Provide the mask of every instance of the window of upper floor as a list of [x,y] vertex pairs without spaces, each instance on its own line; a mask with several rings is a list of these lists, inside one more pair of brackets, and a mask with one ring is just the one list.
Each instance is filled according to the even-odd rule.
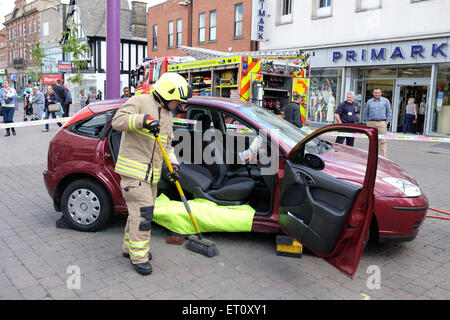
[[381,0],[356,0],[356,11],[364,11],[373,9],[377,9],[381,8]]
[[205,13],[200,13],[199,16],[198,34],[198,42],[201,43],[205,42]]
[[292,9],[294,1],[295,0],[277,0],[277,7],[276,24],[281,24],[292,23]]
[[234,29],[234,36],[235,38],[239,38],[243,36],[243,32],[242,34],[243,28],[243,4],[241,3],[235,5],[235,10]]
[[332,9],[333,1],[331,0],[312,0],[312,18],[319,18],[330,17],[332,14]]

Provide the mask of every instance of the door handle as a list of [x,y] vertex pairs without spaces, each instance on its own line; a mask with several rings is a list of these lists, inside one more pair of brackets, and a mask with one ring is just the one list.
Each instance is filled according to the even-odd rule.
[[314,186],[315,184],[314,180],[309,176],[305,175],[303,177],[304,184],[308,186]]
[[315,184],[315,183],[312,177],[309,176],[302,172],[297,172],[296,175],[298,179],[297,182],[300,183],[302,182],[304,185],[309,186],[314,186]]
[[111,158],[111,154],[107,153],[104,154],[106,155],[104,155],[106,159],[107,159]]

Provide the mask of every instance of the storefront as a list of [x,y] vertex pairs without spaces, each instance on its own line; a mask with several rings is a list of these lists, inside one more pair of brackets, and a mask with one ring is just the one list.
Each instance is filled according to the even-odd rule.
[[310,120],[314,122],[328,122],[333,121],[331,115],[339,103],[345,99],[346,92],[353,90],[360,110],[358,117],[360,121],[364,121],[362,117],[366,103],[372,96],[373,88],[379,88],[383,90],[383,96],[390,99],[393,115],[390,132],[401,132],[405,121],[405,110],[408,99],[414,98],[418,107],[418,113],[421,105],[424,115],[420,117],[416,132],[422,132],[428,135],[450,135],[450,107],[448,103],[450,78],[450,58],[447,54],[449,38],[433,38],[420,40],[371,44],[348,47],[333,47],[314,50],[311,59],[311,96],[308,115]]

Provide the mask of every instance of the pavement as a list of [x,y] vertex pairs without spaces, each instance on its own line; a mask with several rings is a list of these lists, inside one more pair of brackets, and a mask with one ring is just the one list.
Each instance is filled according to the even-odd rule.
[[[324,261],[305,250],[301,259],[276,256],[275,235],[251,233],[213,233],[206,236],[217,242],[220,255],[211,259],[189,251],[185,247],[165,244],[166,231],[160,227],[154,227],[151,244],[153,273],[145,277],[136,273],[128,260],[122,257],[121,246],[126,217],[117,215],[103,231],[90,233],[55,228],[55,223],[62,215],[55,211],[43,182],[42,172],[46,169],[48,144],[57,129],[56,124],[52,124],[48,133],[41,132],[44,126],[17,128],[17,136],[0,137],[0,299],[90,299],[181,299],[194,300],[209,299],[242,300],[305,299],[353,299],[357,300],[372,299],[450,299],[450,221],[427,219],[415,241],[397,244],[370,244],[363,255],[357,272],[353,280],[342,274]],[[440,143],[401,141],[388,141],[388,157],[415,177],[434,208],[450,211],[450,144]],[[379,286],[373,286],[373,276],[378,270],[380,277]],[[17,111],[15,119],[20,122],[23,111]]]

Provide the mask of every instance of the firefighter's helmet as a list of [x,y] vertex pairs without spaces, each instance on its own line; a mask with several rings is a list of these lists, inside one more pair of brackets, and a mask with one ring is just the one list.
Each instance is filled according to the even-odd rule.
[[179,100],[185,103],[192,95],[192,89],[188,84],[184,77],[176,73],[168,72],[162,74],[158,81],[154,84],[152,88],[166,101]]

